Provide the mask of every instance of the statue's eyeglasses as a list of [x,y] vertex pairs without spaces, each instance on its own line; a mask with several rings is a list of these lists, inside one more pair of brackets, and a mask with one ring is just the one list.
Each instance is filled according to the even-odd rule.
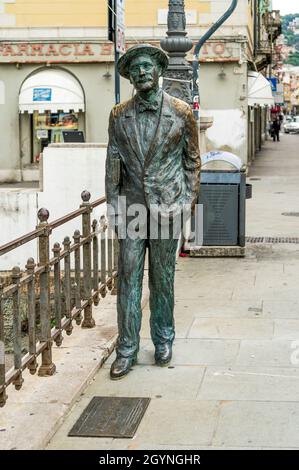
[[150,63],[142,63],[137,65],[137,64],[130,68],[130,73],[134,75],[139,73],[139,72],[143,70],[145,71],[149,71],[153,69],[154,65]]

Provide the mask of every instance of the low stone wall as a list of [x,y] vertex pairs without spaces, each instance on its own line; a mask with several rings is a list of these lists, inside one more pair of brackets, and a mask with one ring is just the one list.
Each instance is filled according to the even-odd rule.
[[[15,189],[0,188],[0,217],[1,223],[0,246],[35,229],[37,222],[37,212],[39,208],[46,207],[50,213],[50,222],[67,214],[79,208],[82,201],[80,196],[82,191],[87,189],[91,194],[92,201],[105,195],[105,174],[106,144],[54,144],[45,149],[41,164],[41,189]],[[37,250],[36,241],[33,241],[3,256],[0,260],[0,271],[10,270],[14,266],[24,267],[29,257],[37,258]],[[51,237],[51,244],[57,242],[61,243],[66,235],[72,236],[74,231],[81,228],[81,220],[79,218],[54,231]],[[93,216],[101,216],[106,210],[104,204],[96,210]]]

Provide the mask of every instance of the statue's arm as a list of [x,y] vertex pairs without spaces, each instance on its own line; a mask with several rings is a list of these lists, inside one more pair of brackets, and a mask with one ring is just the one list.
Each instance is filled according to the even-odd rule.
[[194,206],[197,201],[199,191],[201,162],[200,155],[199,145],[198,128],[197,122],[194,117],[191,107],[187,112],[185,128],[185,136],[184,159],[184,167],[185,171],[187,188],[188,194],[190,198],[190,203]]

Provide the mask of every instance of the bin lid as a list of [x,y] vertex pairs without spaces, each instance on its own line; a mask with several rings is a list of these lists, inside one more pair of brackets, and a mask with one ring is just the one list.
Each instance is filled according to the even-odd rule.
[[237,156],[229,152],[221,151],[211,151],[206,153],[201,156],[202,166],[202,170],[211,171],[209,170],[228,171],[241,171],[243,164],[241,159]]

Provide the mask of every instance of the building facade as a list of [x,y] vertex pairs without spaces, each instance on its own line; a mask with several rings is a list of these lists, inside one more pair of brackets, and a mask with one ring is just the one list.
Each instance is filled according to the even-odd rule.
[[[107,138],[107,126],[109,113],[114,103],[114,53],[112,43],[107,40],[107,0],[61,0],[57,2],[45,0],[0,0],[0,127],[1,131],[0,182],[32,181],[38,178],[38,163],[44,147],[51,143],[59,143],[74,134],[88,142],[105,142]],[[269,13],[269,3],[261,2],[265,11],[259,10],[260,0],[239,0],[236,11],[202,49],[200,59],[200,84],[201,106],[214,117],[214,124],[207,134],[209,149],[219,149],[233,152],[246,163],[249,157],[248,140],[253,113],[248,110],[248,70],[260,70],[269,64],[269,48],[262,51],[260,33],[262,29],[261,18]],[[168,0],[126,0],[126,27],[127,47],[140,42],[149,42],[158,46],[167,29]],[[195,43],[230,5],[231,0],[185,0],[188,35]],[[121,100],[129,99],[133,91],[128,81],[121,81]],[[188,58],[192,61],[192,50]]]

